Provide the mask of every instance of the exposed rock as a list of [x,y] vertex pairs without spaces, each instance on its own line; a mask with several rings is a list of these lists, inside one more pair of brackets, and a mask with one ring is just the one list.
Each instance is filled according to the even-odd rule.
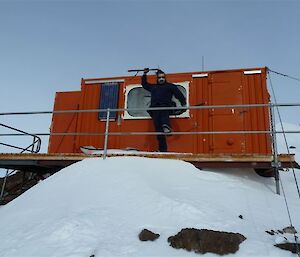
[[[3,193],[3,199],[1,199],[0,204],[1,205],[2,205],[6,204],[14,199],[36,184],[41,180],[45,179],[45,175],[40,173],[34,173],[27,171],[15,171],[17,172],[13,174],[8,176],[6,182]],[[0,178],[0,191],[2,187],[4,182],[5,178]]]
[[199,253],[203,254],[209,252],[218,254],[223,255],[231,253],[235,253],[239,248],[239,244],[243,242],[246,238],[242,235],[238,233],[224,232],[202,229],[201,230],[193,228],[187,228],[181,230],[177,235],[169,237],[168,241],[173,248],[180,249],[180,248],[185,249],[189,251],[194,251],[195,253]]
[[286,242],[288,243],[284,243],[273,245],[281,249],[291,251],[293,253],[298,253],[300,250],[300,244],[298,243],[299,244],[294,243],[290,243]]
[[275,235],[275,233],[272,229],[271,231],[264,231],[270,235]]
[[139,237],[139,239],[142,241],[153,241],[157,239],[160,235],[158,234],[153,233],[153,232],[146,229],[144,229],[140,232]]
[[286,227],[281,230],[274,231],[273,229],[269,231],[264,231],[267,233],[271,235],[279,234],[284,235],[285,233],[290,234],[295,234],[297,233],[297,229],[296,231],[295,227],[291,226],[287,226],[289,227]]
[[266,177],[273,177],[274,175],[274,169],[272,168],[268,168],[266,169],[255,169],[255,171],[259,176]]
[[243,216],[241,215],[237,216],[241,219],[243,219]]
[[291,234],[296,234],[297,232],[298,231],[294,228],[296,227],[290,226],[283,228],[283,232]]

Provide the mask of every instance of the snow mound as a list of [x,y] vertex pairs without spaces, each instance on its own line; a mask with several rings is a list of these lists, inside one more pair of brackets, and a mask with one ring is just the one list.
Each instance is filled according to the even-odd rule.
[[[267,234],[264,230],[281,229],[289,225],[283,197],[275,194],[274,179],[260,177],[251,170],[226,169],[205,171],[196,169],[193,165],[182,161],[136,157],[112,157],[105,160],[98,158],[86,159],[64,169],[40,183],[7,205],[0,209],[0,256],[5,257],[49,256],[62,257],[89,257],[94,253],[96,257],[138,256],[198,256],[197,254],[171,248],[166,241],[168,237],[177,233],[183,228],[193,227],[242,233],[247,239],[240,246],[240,250],[233,256],[288,256],[286,251],[274,248],[275,238]],[[283,179],[291,190],[286,192],[292,196],[289,198],[290,210],[296,230],[300,230],[299,214],[300,210],[299,201],[291,188],[293,187],[290,173],[283,173]],[[141,242],[138,238],[139,232],[145,228],[160,234],[160,238],[153,242]],[[206,253],[207,257],[216,255]]]

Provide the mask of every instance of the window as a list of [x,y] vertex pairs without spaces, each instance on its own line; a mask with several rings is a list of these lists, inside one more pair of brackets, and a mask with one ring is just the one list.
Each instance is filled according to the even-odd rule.
[[[102,83],[100,87],[100,101],[99,108],[102,109],[109,109],[107,108],[113,109],[117,109],[118,107],[119,86],[119,83],[113,82],[109,82],[105,83]],[[107,113],[105,112],[99,112],[98,117],[99,120],[106,120]],[[110,119],[116,119],[117,113],[116,111],[112,111],[111,113],[110,111]]]
[[[125,108],[132,109],[147,109],[150,105],[151,98],[151,94],[140,85],[127,85],[125,91]],[[124,112],[123,119],[146,119],[151,117],[146,110],[129,110]],[[188,93],[189,82],[183,82],[179,83],[175,83],[186,98],[187,102],[189,102],[189,97]],[[181,117],[189,117],[189,110],[174,110],[175,113],[169,117],[183,118]],[[180,107],[181,105],[178,99],[173,96],[172,100],[174,104],[174,107]]]
[[[131,89],[128,93],[127,98],[127,107],[128,109],[141,108],[146,108],[150,106],[151,97],[150,92],[141,87],[136,87]],[[146,110],[130,110],[129,109],[128,114],[133,117],[150,117],[150,116]]]

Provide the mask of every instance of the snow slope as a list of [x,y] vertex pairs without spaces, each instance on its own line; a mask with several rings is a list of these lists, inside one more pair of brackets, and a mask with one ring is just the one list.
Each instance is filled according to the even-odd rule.
[[[198,256],[197,254],[171,248],[166,241],[168,237],[187,227],[203,228],[243,233],[248,238],[240,246],[240,250],[233,256],[294,256],[290,253],[273,247],[274,242],[283,239],[268,235],[264,230],[281,229],[289,225],[283,197],[276,195],[273,179],[259,177],[251,170],[234,170],[234,169],[202,171],[183,161],[156,159],[150,159],[139,157],[115,157],[104,160],[97,158],[87,159],[66,168],[40,183],[12,202],[0,209],[0,256],[5,257],[49,256],[66,257],[88,257],[94,254],[98,256]],[[289,196],[290,209],[295,227],[300,231],[300,220],[298,215],[300,211],[299,199],[294,194]],[[156,242],[140,242],[137,235],[145,227],[161,235]],[[282,177],[288,187],[292,187],[291,173],[284,173]],[[216,255],[206,253],[207,257]],[[244,219],[237,218],[242,214]]]

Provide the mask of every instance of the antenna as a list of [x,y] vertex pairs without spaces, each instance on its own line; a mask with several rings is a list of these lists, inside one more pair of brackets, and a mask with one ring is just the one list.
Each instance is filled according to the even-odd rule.
[[204,71],[204,56],[202,56],[202,71]]

